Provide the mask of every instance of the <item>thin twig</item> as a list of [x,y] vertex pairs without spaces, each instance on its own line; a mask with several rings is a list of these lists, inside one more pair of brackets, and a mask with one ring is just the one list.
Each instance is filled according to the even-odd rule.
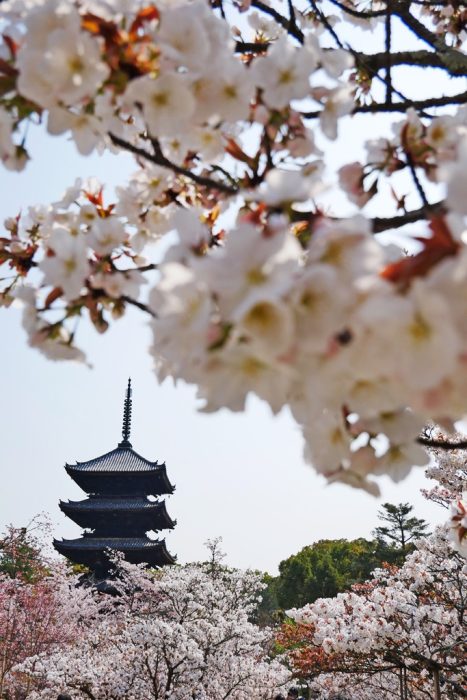
[[329,1],[347,14],[362,19],[369,19],[383,16],[385,14],[386,10],[364,11],[359,11],[355,9],[345,5],[338,0],[331,0]]
[[392,102],[392,88],[391,65],[391,12],[388,1],[386,5],[385,30],[385,47],[386,59],[385,63],[386,75],[386,103],[389,104]]
[[295,38],[302,44],[304,40],[304,36],[302,31],[296,26],[290,26],[290,20],[282,15],[272,7],[269,6],[260,0],[252,0],[251,5],[272,17],[278,24],[288,31],[289,34]]
[[174,163],[165,157],[159,149],[156,153],[152,154],[122,139],[114,134],[109,133],[109,136],[113,143],[123,149],[162,167],[166,168],[180,175],[182,175],[202,186],[224,192],[227,194],[234,195],[238,193],[238,187],[233,187],[208,177],[199,175],[188,169]]
[[417,173],[413,159],[411,153],[406,149],[405,153],[408,165],[414,182],[417,190],[425,208],[429,208],[430,206],[424,190]]
[[122,296],[121,299],[127,303],[134,306],[150,315],[154,318],[158,316],[157,315],[150,307],[143,303],[133,299],[130,297],[126,296]]

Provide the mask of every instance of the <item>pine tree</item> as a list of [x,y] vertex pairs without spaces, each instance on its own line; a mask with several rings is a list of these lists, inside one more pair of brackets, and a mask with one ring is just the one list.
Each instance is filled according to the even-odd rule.
[[425,520],[411,516],[414,507],[407,503],[401,503],[397,505],[389,503],[384,503],[381,510],[378,513],[378,518],[382,521],[388,524],[376,527],[372,534],[377,540],[380,546],[385,549],[392,550],[397,550],[395,559],[403,561],[405,557],[413,548],[413,541],[429,534],[427,530],[428,525]]

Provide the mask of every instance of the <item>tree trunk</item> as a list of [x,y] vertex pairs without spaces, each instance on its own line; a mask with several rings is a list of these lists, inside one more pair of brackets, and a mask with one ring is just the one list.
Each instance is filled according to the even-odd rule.
[[434,696],[435,700],[441,700],[441,692],[440,685],[439,670],[434,668],[433,672],[434,694]]

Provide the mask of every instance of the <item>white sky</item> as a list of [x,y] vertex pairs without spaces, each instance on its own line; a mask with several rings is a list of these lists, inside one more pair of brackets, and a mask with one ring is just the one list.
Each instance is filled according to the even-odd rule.
[[[9,521],[20,527],[40,511],[48,512],[56,525],[56,536],[77,537],[81,531],[58,510],[58,499],[79,499],[85,496],[64,472],[64,462],[84,461],[115,448],[120,439],[123,399],[128,375],[133,379],[133,447],[147,458],[166,461],[170,480],[178,487],[167,503],[169,514],[179,521],[175,530],[167,535],[168,548],[182,562],[204,558],[204,541],[220,534],[229,564],[275,572],[280,561],[304,546],[323,538],[369,537],[377,522],[376,513],[382,501],[414,503],[417,515],[435,523],[444,520],[445,512],[424,500],[418,489],[428,485],[421,468],[414,470],[410,478],[398,485],[381,479],[383,496],[379,500],[341,485],[328,486],[303,462],[301,434],[286,411],[274,418],[265,405],[252,398],[244,415],[223,411],[216,415],[198,414],[194,388],[156,383],[147,349],[150,340],[143,314],[133,311],[101,337],[83,323],[78,335],[94,366],[92,370],[77,364],[53,363],[26,346],[18,309],[0,310],[0,359],[3,370],[0,409],[0,532]],[[123,183],[134,166],[127,156],[80,158],[66,139],[53,139],[32,131],[30,144],[34,159],[20,175],[0,170],[0,221],[31,204],[56,200],[76,176],[96,175],[110,186]],[[330,161],[349,162],[359,156],[358,143],[374,129],[368,118],[347,126],[342,138],[330,150]]]

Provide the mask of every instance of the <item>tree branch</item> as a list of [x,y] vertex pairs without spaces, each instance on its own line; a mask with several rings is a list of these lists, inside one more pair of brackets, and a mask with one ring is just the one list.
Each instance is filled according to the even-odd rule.
[[268,49],[272,42],[249,42],[237,41],[235,47],[235,53],[264,53]]
[[155,318],[158,316],[150,307],[143,303],[133,299],[125,295],[120,298],[127,303],[134,306]]
[[369,19],[378,17],[382,17],[386,14],[386,10],[363,11],[359,11],[345,5],[338,0],[330,0],[331,3],[340,9],[347,14],[354,17],[362,19]]
[[172,162],[163,155],[161,149],[156,149],[156,152],[152,154],[130,143],[111,133],[108,134],[113,143],[123,149],[162,167],[166,168],[180,175],[182,175],[202,186],[224,192],[231,195],[237,194],[238,188],[223,183],[208,177],[199,175],[186,168],[178,165]]
[[453,441],[441,439],[435,439],[423,436],[419,436],[417,439],[418,443],[427,447],[448,450],[467,449],[467,440],[457,441]]
[[[467,75],[467,65],[455,67],[450,66],[441,58],[439,54],[433,51],[423,50],[392,52],[390,55],[390,61],[391,67],[399,65],[410,65],[412,66],[438,68],[448,71],[452,76],[462,76]],[[375,72],[386,67],[387,56],[385,51],[374,54],[367,54],[355,52],[354,56],[357,62],[361,67]]]
[[[432,98],[428,98],[416,101],[408,100],[389,104],[385,103],[374,103],[367,105],[358,105],[353,109],[352,114],[363,113],[405,112],[410,108],[418,110],[422,110],[433,107],[447,106],[457,104],[467,104],[467,91],[455,95]],[[306,119],[318,118],[321,114],[321,110],[315,110],[310,112],[301,112],[301,116]]]
[[453,48],[446,45],[441,36],[430,31],[431,30],[411,14],[407,6],[398,3],[394,3],[393,11],[408,28],[420,39],[429,45],[436,51],[448,68],[467,68],[467,56],[461,52]]
[[262,2],[262,0],[252,0],[251,5],[270,16],[292,36],[297,39],[302,44],[304,40],[303,32],[295,25],[291,24],[290,19],[281,15],[278,11]]
[[372,229],[373,233],[379,233],[388,230],[402,227],[407,224],[426,219],[428,213],[434,213],[442,211],[444,207],[444,201],[440,201],[433,204],[428,207],[424,206],[416,210],[410,211],[398,216],[387,218],[376,218],[372,219]]

